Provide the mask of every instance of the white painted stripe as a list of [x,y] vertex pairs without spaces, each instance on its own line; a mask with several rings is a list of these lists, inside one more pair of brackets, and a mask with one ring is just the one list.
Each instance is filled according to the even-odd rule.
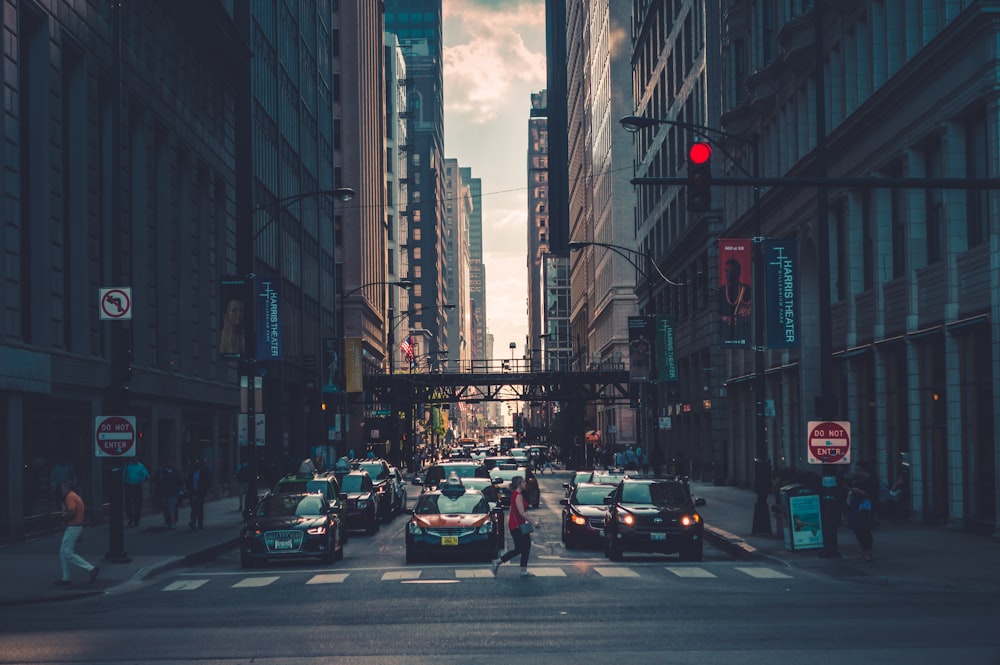
[[400,583],[403,584],[448,584],[459,583],[459,580],[453,579],[432,579],[422,580],[415,579],[411,580],[401,580]]
[[787,575],[776,570],[760,567],[736,567],[737,570],[757,579],[791,579],[791,576]]
[[349,575],[346,573],[338,573],[336,574],[317,574],[307,581],[306,585],[323,584],[328,584],[343,583]]
[[180,580],[173,582],[165,587],[163,591],[183,591],[194,590],[206,584],[209,580],[204,579],[195,579],[191,580]]
[[231,588],[248,588],[263,587],[272,584],[279,579],[279,576],[261,576],[257,577],[250,577],[242,580],[231,586]]
[[626,578],[626,577],[633,578],[639,577],[638,573],[628,568],[622,567],[595,567],[594,570],[603,577]]
[[715,578],[717,576],[709,571],[698,567],[677,567],[669,566],[665,569],[679,577],[686,578]]
[[493,577],[491,570],[471,569],[456,569],[455,573],[456,577],[461,579],[478,578],[489,578]]
[[382,581],[390,581],[413,580],[418,579],[421,574],[421,570],[397,570],[393,571],[388,571],[383,574],[381,578]]
[[[562,568],[556,567],[530,567],[527,569],[537,577],[566,577],[566,574]],[[514,568],[518,575],[520,574],[519,568]],[[503,574],[503,568],[502,566],[500,574]]]

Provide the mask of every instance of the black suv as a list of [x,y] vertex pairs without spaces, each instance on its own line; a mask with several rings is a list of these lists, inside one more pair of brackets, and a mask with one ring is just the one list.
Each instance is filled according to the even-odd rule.
[[380,513],[379,498],[369,474],[363,470],[354,470],[341,476],[341,485],[347,496],[347,525],[349,529],[355,529],[364,528],[369,534],[377,532],[380,526],[378,517]]
[[375,491],[378,496],[379,509],[378,518],[387,523],[391,521],[395,514],[395,508],[397,504],[395,480],[391,471],[391,467],[385,459],[359,459],[351,462],[352,469],[366,471],[371,478]]
[[338,522],[344,525],[343,542],[347,541],[346,525],[347,521],[347,494],[342,491],[338,480],[333,472],[311,473],[300,472],[302,473],[290,474],[280,479],[274,486],[273,494],[321,493],[328,505],[329,509],[336,518]]
[[664,553],[678,553],[683,561],[702,561],[704,522],[695,507],[705,505],[705,499],[692,499],[688,485],[680,479],[636,479],[625,477],[606,500],[607,510],[604,518],[605,554],[611,561],[621,561],[624,551]]

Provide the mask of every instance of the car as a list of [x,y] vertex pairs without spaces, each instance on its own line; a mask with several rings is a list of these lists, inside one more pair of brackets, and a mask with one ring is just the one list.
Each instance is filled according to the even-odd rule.
[[317,558],[324,563],[330,563],[343,557],[345,526],[320,492],[310,493],[270,493],[261,498],[248,516],[240,535],[240,560],[242,568],[251,568],[268,560],[302,558]]
[[540,501],[540,489],[534,473],[530,468],[516,464],[502,464],[495,467],[489,473],[491,478],[502,480],[496,485],[502,505],[509,506],[512,492],[510,486],[510,482],[514,476],[521,476],[525,481],[525,497],[530,507],[538,508]]
[[701,561],[703,554],[703,540],[704,522],[695,508],[706,505],[703,498],[692,499],[688,484],[680,479],[641,479],[625,477],[605,500],[607,509],[604,520],[605,542],[605,554],[611,561],[622,561],[624,551],[632,551],[671,554],[677,552],[684,561]]
[[500,520],[481,491],[467,488],[456,473],[452,473],[439,489],[424,492],[418,497],[405,530],[405,547],[407,564],[434,557],[452,557],[463,555],[490,560],[499,555],[504,543],[500,530]]
[[574,472],[574,474],[568,482],[563,482],[563,487],[565,491],[565,497],[568,498],[579,483],[590,482],[594,474],[594,471],[589,471],[579,470]]
[[395,514],[394,508],[397,502],[395,495],[396,485],[391,475],[390,466],[385,459],[358,459],[351,462],[352,469],[366,471],[370,477],[379,500],[379,519],[386,523],[391,522]]
[[[274,494],[320,493],[327,502],[339,522],[347,524],[347,494],[343,492],[336,476],[333,472],[315,473],[304,471],[294,474],[290,474],[278,480],[273,490]],[[347,531],[345,526],[344,533],[344,542],[348,539]]]
[[517,460],[511,456],[489,456],[482,459],[481,461],[485,469],[489,471],[501,464],[517,464]]
[[407,506],[407,495],[406,482],[403,474],[400,469],[394,466],[390,466],[390,472],[392,480],[395,486],[394,497],[394,510],[395,514],[402,514],[405,510]]
[[482,478],[474,477],[472,478],[463,478],[462,481],[467,489],[476,489],[483,493],[490,505],[492,510],[496,513],[499,521],[499,529],[501,536],[501,541],[505,538],[506,528],[506,521],[504,518],[505,513],[504,508],[500,501],[500,497],[497,488],[498,481],[491,478]]
[[479,462],[468,460],[448,461],[431,465],[426,469],[422,480],[424,491],[435,490],[448,479],[453,471],[461,478],[470,477],[490,477]]
[[364,528],[369,535],[379,530],[380,523],[379,516],[381,512],[379,506],[379,496],[369,474],[363,470],[353,470],[341,477],[341,487],[346,494],[347,516],[347,529],[354,529]]
[[568,498],[561,499],[562,508],[562,518],[561,539],[567,549],[573,549],[586,546],[602,546],[604,541],[604,519],[607,508],[603,500],[615,490],[615,485],[587,483],[583,482],[576,485]]

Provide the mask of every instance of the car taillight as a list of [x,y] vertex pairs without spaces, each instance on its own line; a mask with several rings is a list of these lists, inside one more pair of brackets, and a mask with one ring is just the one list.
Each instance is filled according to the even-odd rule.
[[681,525],[686,527],[695,525],[700,522],[700,516],[696,514],[694,515],[687,515],[683,516],[680,520]]

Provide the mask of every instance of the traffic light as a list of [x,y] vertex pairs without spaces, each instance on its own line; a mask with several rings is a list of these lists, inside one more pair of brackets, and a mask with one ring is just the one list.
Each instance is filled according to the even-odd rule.
[[711,207],[711,160],[712,148],[707,142],[696,142],[689,147],[688,158],[687,209],[692,212],[707,212]]

